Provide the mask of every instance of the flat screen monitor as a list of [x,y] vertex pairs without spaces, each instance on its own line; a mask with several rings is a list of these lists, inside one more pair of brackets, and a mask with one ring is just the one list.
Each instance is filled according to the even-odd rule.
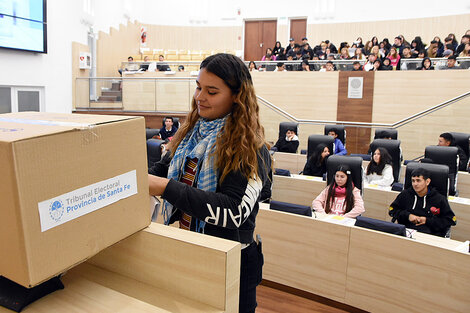
[[361,227],[384,232],[397,235],[406,237],[406,228],[404,225],[375,219],[366,217],[358,216],[356,220],[355,226]]
[[146,71],[148,70],[149,66],[149,64],[141,64],[140,67],[141,70]]
[[47,53],[47,30],[46,7],[46,0],[2,0],[0,3],[0,47],[4,48],[43,53]]

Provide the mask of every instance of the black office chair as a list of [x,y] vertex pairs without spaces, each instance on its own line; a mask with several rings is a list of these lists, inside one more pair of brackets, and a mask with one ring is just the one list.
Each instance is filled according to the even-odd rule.
[[405,237],[406,235],[406,229],[405,225],[397,224],[390,222],[371,218],[367,217],[359,216],[356,219],[355,226],[384,232]]
[[392,163],[394,179],[394,182],[399,182],[400,173],[401,167],[401,151],[400,146],[401,140],[380,139],[376,139],[370,144],[371,156],[377,148],[382,147],[386,149],[390,155],[392,159]]
[[[173,126],[175,126],[178,130],[180,125],[179,121],[179,118],[177,117],[173,117]],[[165,116],[162,120],[162,127],[165,127]]]
[[327,184],[329,185],[334,179],[335,172],[339,165],[347,165],[351,169],[351,173],[354,185],[356,187],[362,191],[362,177],[363,173],[362,162],[362,157],[343,156],[333,155],[327,159]]
[[286,135],[287,130],[290,129],[294,130],[295,134],[298,135],[298,129],[299,123],[295,122],[281,122],[279,125],[279,134],[278,139],[281,138],[285,137]]
[[270,209],[273,210],[281,211],[295,214],[308,216],[311,217],[312,215],[312,209],[308,206],[301,205],[283,202],[272,200],[270,202]]
[[159,134],[160,130],[158,129],[146,128],[146,140],[153,138],[157,138],[157,137]]
[[161,157],[161,144],[164,143],[164,140],[156,139],[150,139],[148,140],[147,141],[147,154],[148,166],[149,168],[153,166],[156,162],[160,161]]
[[379,128],[375,130],[374,140],[377,139],[382,139],[391,137],[391,139],[398,139],[398,132],[396,129],[388,128]]
[[410,188],[412,186],[411,179],[411,174],[415,169],[420,168],[426,169],[430,174],[431,181],[430,186],[435,188],[436,190],[447,198],[449,194],[449,168],[447,165],[428,163],[423,163],[412,161],[414,162],[409,162],[406,168],[404,185],[404,189]]
[[308,138],[308,142],[307,159],[312,155],[318,145],[322,143],[329,147],[331,154],[334,152],[334,138],[330,136],[326,135],[310,135]]
[[432,159],[433,163],[438,164],[447,165],[449,169],[449,194],[453,196],[457,196],[458,194],[456,187],[457,183],[458,167],[458,151],[457,147],[445,146],[429,146],[425,148],[425,158]]
[[345,145],[346,147],[346,131],[344,126],[342,125],[325,125],[324,130],[324,135],[328,135],[329,131],[333,130],[332,129],[336,130],[338,137],[336,138],[340,139],[344,146]]
[[470,146],[469,148],[470,142],[470,135],[469,133],[451,132],[449,133],[453,136],[455,145],[459,146],[464,152],[467,156],[467,158],[470,158]]

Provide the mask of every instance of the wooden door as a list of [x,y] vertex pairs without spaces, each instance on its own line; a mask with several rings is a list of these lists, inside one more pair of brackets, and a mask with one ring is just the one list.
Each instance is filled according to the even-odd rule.
[[264,20],[260,21],[245,21],[245,39],[244,56],[244,60],[251,61],[261,60],[267,48],[273,48],[276,42],[277,24],[277,20]]
[[290,22],[290,38],[294,38],[296,44],[297,43],[301,43],[303,37],[306,37],[307,27],[307,19],[291,19]]

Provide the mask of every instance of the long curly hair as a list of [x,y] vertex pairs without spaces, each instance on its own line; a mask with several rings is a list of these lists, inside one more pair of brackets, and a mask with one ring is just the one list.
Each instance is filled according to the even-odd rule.
[[[216,158],[215,165],[219,172],[221,183],[230,171],[239,171],[248,179],[258,174],[258,152],[263,145],[269,147],[265,140],[264,129],[259,122],[259,108],[251,76],[247,67],[238,57],[230,54],[219,53],[208,57],[201,63],[200,67],[222,79],[231,90],[235,98],[231,113],[228,117],[225,124],[216,141],[216,146],[213,154]],[[193,128],[200,117],[198,113],[196,101],[193,96],[191,108],[184,123],[179,129],[170,143],[170,148],[173,154],[180,143]]]

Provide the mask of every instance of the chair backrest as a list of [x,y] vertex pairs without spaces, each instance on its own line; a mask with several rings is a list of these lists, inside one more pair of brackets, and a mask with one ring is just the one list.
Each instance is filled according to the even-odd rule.
[[454,143],[462,149],[469,158],[470,156],[470,150],[469,146],[470,142],[470,134],[468,133],[450,132],[454,139]]
[[453,146],[427,146],[425,149],[425,158],[429,158],[432,159],[433,163],[447,165],[449,168],[449,174],[453,174],[457,173],[458,169],[458,148]]
[[[178,130],[180,125],[179,121],[179,118],[177,117],[173,117],[173,126],[175,126]],[[165,127],[165,117],[163,117],[162,122],[162,126]]]
[[400,140],[380,139],[376,139],[370,144],[371,154],[373,155],[376,149],[380,147],[385,148],[391,156],[392,160],[393,174],[394,178],[394,182],[398,182],[400,174],[401,166],[401,159]]
[[356,219],[355,226],[389,233],[401,236],[406,236],[406,229],[405,225],[392,223],[393,222],[384,221],[367,217],[359,216]]
[[307,159],[312,155],[318,145],[322,143],[329,147],[331,154],[333,154],[334,150],[334,138],[330,136],[326,135],[310,135],[308,138],[308,142]]
[[431,180],[430,186],[434,187],[438,192],[447,197],[449,193],[449,168],[447,165],[428,163],[421,163],[413,161],[408,163],[406,167],[405,179],[404,184],[404,189],[412,187],[411,180],[411,172],[417,168],[423,168],[430,172]]
[[146,140],[153,138],[159,135],[159,133],[160,129],[146,128]]
[[458,156],[458,148],[454,146],[427,146],[425,149],[425,158],[429,158],[432,159],[433,163],[438,164],[447,165],[449,170],[449,194],[453,196],[457,191],[456,187],[457,183],[457,177],[459,161]]
[[385,137],[391,137],[391,139],[398,139],[398,132],[396,129],[388,128],[379,128],[375,130],[374,140],[375,139],[382,139]]
[[296,135],[298,135],[298,127],[299,123],[295,122],[281,122],[279,125],[279,137],[277,138],[282,138],[286,136],[286,133],[288,129],[293,129]]
[[164,143],[164,140],[156,139],[148,139],[147,142],[147,155],[148,165],[149,169],[152,166],[161,159],[161,144]]
[[362,157],[343,156],[335,155],[331,155],[327,160],[327,184],[329,185],[334,179],[335,172],[339,165],[346,165],[350,167],[353,181],[355,187],[362,190],[362,176],[363,172],[362,165]]
[[325,125],[324,130],[324,135],[328,135],[329,131],[333,129],[337,132],[338,136],[337,138],[344,144],[342,145],[346,145],[346,131],[344,126],[342,125]]
[[283,202],[272,200],[270,202],[270,209],[280,211],[296,214],[308,216],[312,217],[312,209],[308,206],[301,205]]

